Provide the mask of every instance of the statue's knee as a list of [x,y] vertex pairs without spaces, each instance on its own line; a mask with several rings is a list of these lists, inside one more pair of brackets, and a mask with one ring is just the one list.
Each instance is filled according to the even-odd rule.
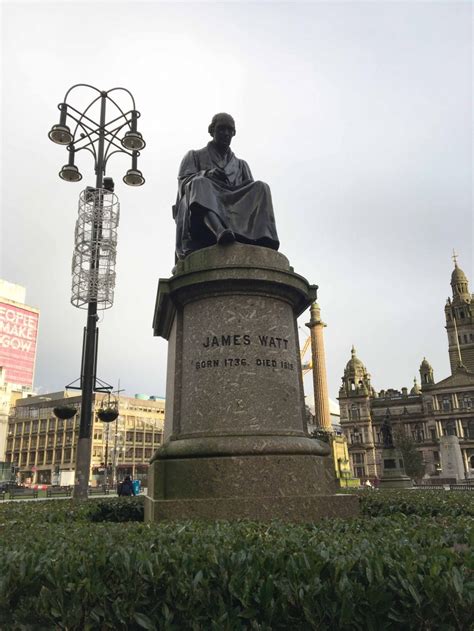
[[258,190],[260,190],[266,193],[269,193],[270,191],[269,185],[262,181],[258,180],[254,182],[254,183]]

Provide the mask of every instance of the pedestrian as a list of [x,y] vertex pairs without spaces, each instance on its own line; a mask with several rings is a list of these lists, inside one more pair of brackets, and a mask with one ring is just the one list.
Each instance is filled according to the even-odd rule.
[[132,481],[129,475],[127,475],[123,481],[119,484],[118,491],[118,495],[121,496],[134,496],[135,492]]

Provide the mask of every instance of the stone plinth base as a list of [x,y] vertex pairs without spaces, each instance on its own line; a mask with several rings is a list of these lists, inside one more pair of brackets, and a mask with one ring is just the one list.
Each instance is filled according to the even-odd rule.
[[159,281],[153,332],[169,341],[164,443],[155,453],[151,463],[145,516],[147,521],[184,518],[233,519],[237,518],[268,519],[278,518],[299,521],[313,521],[326,516],[347,516],[357,513],[357,498],[336,494],[335,473],[328,444],[308,437],[306,423],[297,318],[316,298],[316,287],[294,272],[284,255],[267,248],[237,243],[229,246],[215,246],[194,252],[178,263],[174,276]]
[[347,518],[358,514],[358,498],[354,496],[341,494],[328,495],[288,497],[265,496],[255,497],[173,500],[152,500],[146,497],[145,512],[145,521],[154,521],[188,519],[230,520],[239,519],[245,519],[269,521],[275,519],[296,522],[315,522],[322,518],[333,517]]
[[324,517],[346,517],[358,514],[358,498],[337,493],[332,463],[329,457],[299,454],[290,455],[266,454],[245,456],[156,460],[150,465],[148,495],[145,500],[145,520],[200,518],[211,519],[233,519],[237,518],[262,519],[283,519],[293,521],[316,521]]
[[396,448],[384,448],[382,454],[382,476],[378,487],[382,489],[395,488],[413,488],[413,481],[406,475],[404,467],[403,458],[400,450]]

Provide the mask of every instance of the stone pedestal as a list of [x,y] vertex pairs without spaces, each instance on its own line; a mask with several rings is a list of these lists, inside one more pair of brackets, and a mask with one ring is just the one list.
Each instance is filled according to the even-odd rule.
[[271,249],[241,244],[209,247],[192,254],[178,264],[173,278],[160,280],[154,319],[154,333],[169,340],[164,445],[156,451],[151,463],[145,513],[146,520],[155,520],[196,517],[229,519],[238,518],[266,519],[279,518],[310,521],[330,515],[348,515],[357,513],[357,498],[336,494],[335,475],[330,461],[328,445],[308,437],[305,426],[304,399],[296,319],[316,298],[316,288],[291,270],[287,258]]
[[442,470],[442,477],[447,478],[456,478],[456,480],[461,480],[465,479],[465,472],[461,450],[458,437],[454,435],[449,435],[440,437],[440,454]]
[[383,489],[394,488],[413,488],[413,481],[407,476],[404,467],[403,457],[401,451],[396,448],[384,448],[382,452],[382,475],[380,479],[379,488]]

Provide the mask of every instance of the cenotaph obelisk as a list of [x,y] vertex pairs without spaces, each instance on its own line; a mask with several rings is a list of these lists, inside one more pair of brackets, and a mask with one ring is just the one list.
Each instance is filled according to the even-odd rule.
[[330,516],[348,516],[358,513],[358,498],[338,493],[327,444],[307,437],[303,388],[296,318],[316,299],[316,287],[294,272],[287,258],[277,251],[279,246],[269,186],[254,180],[247,164],[232,153],[229,146],[236,127],[229,114],[217,114],[208,128],[213,140],[203,149],[186,153],[180,168],[178,198],[173,210],[177,228],[176,248],[177,262],[172,277],[159,281],[153,326],[155,334],[169,341],[164,442],[152,457],[144,515],[147,521],[189,518],[226,519],[242,518],[311,521]]

